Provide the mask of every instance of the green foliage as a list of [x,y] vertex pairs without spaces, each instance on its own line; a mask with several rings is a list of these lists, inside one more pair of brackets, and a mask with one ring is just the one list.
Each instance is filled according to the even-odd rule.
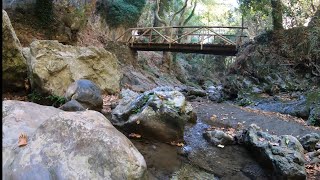
[[51,0],[36,0],[35,8],[35,12],[37,17],[40,24],[45,27],[49,25],[53,22],[53,1]]
[[307,106],[311,106],[313,103],[316,103],[320,102],[320,90],[312,92],[310,92],[307,96]]
[[62,105],[66,102],[66,99],[63,97],[55,95],[50,95],[45,98],[48,99],[52,102],[52,106],[58,107]]
[[146,94],[148,95],[144,95],[141,101],[140,106],[137,105],[134,109],[131,110],[132,113],[136,114],[140,112],[142,107],[147,103],[149,99],[154,97],[154,95],[152,94]]
[[31,93],[27,95],[28,99],[32,102],[44,105],[48,105],[56,107],[60,107],[62,105],[66,102],[66,99],[63,97],[55,95],[46,95],[42,94],[37,91],[32,91]]
[[40,101],[42,99],[42,95],[38,92],[36,91],[32,91],[31,93],[27,95],[28,99],[33,102]]
[[106,23],[111,27],[115,28],[120,26],[127,27],[135,26],[135,25],[139,19],[143,9],[146,2],[146,0],[106,0],[97,5],[97,11],[102,14],[105,19]]

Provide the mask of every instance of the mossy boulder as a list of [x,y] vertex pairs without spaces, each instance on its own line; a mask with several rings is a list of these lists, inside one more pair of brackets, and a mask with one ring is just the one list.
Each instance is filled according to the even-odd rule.
[[2,37],[3,41],[2,56],[2,89],[5,91],[15,91],[21,90],[25,88],[25,81],[27,77],[27,73],[28,73],[26,60],[23,56],[22,52],[22,48],[18,38],[12,26],[9,18],[6,11],[2,10]]
[[139,95],[136,94],[127,90],[122,91],[122,96],[127,95],[120,102],[118,106],[112,111],[112,123],[123,128],[126,131],[130,133],[137,133],[148,139],[158,140],[164,142],[179,141],[183,140],[184,129],[187,122],[196,122],[196,115],[191,106],[186,100],[185,96],[181,92],[169,87],[159,87]]

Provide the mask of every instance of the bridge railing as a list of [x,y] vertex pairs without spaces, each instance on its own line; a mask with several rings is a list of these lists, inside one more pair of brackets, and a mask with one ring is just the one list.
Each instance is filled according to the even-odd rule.
[[187,26],[183,27],[179,26],[172,26],[168,27],[154,27],[132,28],[128,29],[124,34],[116,40],[128,43],[132,45],[136,43],[146,43],[150,44],[159,43],[171,45],[175,43],[184,44],[201,44],[201,48],[203,44],[235,45],[239,46],[247,36],[243,36],[243,31],[247,27],[239,27],[209,26]]

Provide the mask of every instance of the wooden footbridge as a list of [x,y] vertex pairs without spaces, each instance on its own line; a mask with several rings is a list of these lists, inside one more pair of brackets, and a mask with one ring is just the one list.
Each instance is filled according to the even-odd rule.
[[178,26],[173,26],[169,27],[154,27],[132,28],[128,29],[124,34],[116,40],[127,43],[129,47],[133,50],[140,51],[169,51],[173,52],[196,53],[223,55],[232,56],[236,55],[238,48],[246,37],[247,36],[243,36],[243,30],[248,28],[242,27],[233,27],[211,26],[186,26],[182,27]]

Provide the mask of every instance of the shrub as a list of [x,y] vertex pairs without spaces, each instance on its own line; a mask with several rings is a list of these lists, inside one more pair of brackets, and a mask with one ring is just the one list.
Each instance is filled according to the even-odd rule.
[[107,24],[111,27],[115,28],[120,26],[127,27],[135,26],[135,25],[138,21],[141,14],[144,6],[146,2],[145,0],[105,0],[97,4],[97,12],[102,14]]
[[37,17],[40,24],[45,27],[46,26],[50,25],[53,21],[53,1],[51,0],[36,0],[35,8],[35,12]]

